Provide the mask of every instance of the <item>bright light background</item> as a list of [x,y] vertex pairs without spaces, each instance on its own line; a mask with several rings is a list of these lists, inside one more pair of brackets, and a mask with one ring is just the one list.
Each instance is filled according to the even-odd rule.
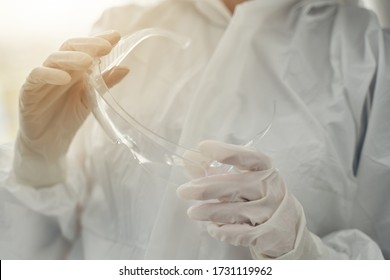
[[[41,64],[50,53],[58,48],[64,40],[69,38],[88,35],[92,25],[106,8],[131,3],[145,3],[156,2],[161,0],[0,0],[0,144],[11,141],[15,138],[17,123],[17,103],[19,90],[29,72],[35,67]],[[389,16],[390,12],[383,8],[386,3],[389,8],[390,0],[363,0],[363,2],[372,2],[370,8],[377,8],[382,11],[386,11]]]
[[0,144],[11,141],[15,138],[17,123],[17,102],[20,88],[30,71],[41,64],[51,52],[58,49],[62,42],[69,38],[89,35],[92,25],[100,16],[105,9],[114,6],[124,5],[130,3],[145,3],[156,2],[156,0],[0,0]]

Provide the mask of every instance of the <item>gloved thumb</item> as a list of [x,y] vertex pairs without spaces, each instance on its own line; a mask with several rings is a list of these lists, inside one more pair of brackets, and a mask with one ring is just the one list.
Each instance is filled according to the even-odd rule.
[[224,164],[231,165],[243,170],[254,171],[266,170],[272,168],[272,163],[269,157],[262,153],[248,147],[237,145],[229,144],[213,140],[206,140],[201,142],[198,146],[199,151],[206,157]]
[[108,88],[112,88],[112,87],[120,82],[129,72],[130,71],[129,68],[122,66],[117,66],[106,72],[102,75],[105,82]]

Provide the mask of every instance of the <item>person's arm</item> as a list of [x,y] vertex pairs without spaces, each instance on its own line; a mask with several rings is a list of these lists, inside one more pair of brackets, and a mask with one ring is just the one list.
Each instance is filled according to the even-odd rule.
[[[111,31],[97,37],[77,38],[66,41],[57,52],[52,53],[41,66],[32,71],[22,88],[20,95],[20,126],[14,147],[4,146],[0,147],[0,203],[1,207],[0,228],[0,253],[2,259],[50,259],[64,258],[68,249],[68,241],[73,240],[76,230],[76,216],[79,193],[83,188],[84,171],[82,150],[69,155],[68,150],[76,133],[89,113],[85,90],[84,78],[95,57],[109,53],[112,47],[120,38],[119,33]],[[114,69],[108,77],[110,85],[118,82],[128,71]]]
[[[41,194],[29,187],[16,184],[11,178],[12,168],[13,147],[10,145],[2,145],[0,148],[0,259],[57,259],[61,258],[67,247],[67,242],[62,236],[58,222],[55,217],[46,216],[41,213],[39,207],[45,208],[45,205],[38,205],[40,201],[44,197],[49,198],[42,192]],[[52,193],[56,192],[57,190],[52,189]],[[31,206],[36,207],[36,209],[29,208]]]
[[224,164],[232,165],[241,171],[228,174],[224,173],[215,175],[197,178],[179,187],[177,191],[180,198],[188,200],[198,200],[203,202],[192,207],[187,211],[191,219],[208,222],[207,230],[212,237],[236,246],[248,247],[254,259],[383,259],[381,251],[376,243],[366,235],[357,230],[349,230],[337,232],[322,239],[310,231],[307,227],[304,209],[298,200],[289,191],[281,175],[273,165],[271,159],[264,154],[248,148],[215,141],[203,141],[198,147],[206,162],[215,160]]

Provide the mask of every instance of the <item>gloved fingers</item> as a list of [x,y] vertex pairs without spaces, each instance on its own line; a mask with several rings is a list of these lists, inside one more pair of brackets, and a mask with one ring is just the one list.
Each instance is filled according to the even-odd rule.
[[272,165],[270,158],[262,153],[254,150],[250,148],[242,146],[229,144],[213,140],[207,140],[200,143],[198,147],[201,153],[212,160],[215,160],[222,163],[235,166],[236,167],[243,170],[256,171],[270,169]]
[[207,227],[208,233],[213,237],[221,241],[226,242],[235,246],[241,246],[248,247],[254,243],[258,237],[258,233],[256,233],[256,228],[248,224],[225,224],[209,223]]
[[209,221],[220,224],[242,224],[244,223],[252,225],[258,225],[267,221],[273,214],[277,208],[274,202],[266,199],[261,199],[261,200],[245,202],[236,202],[232,203],[228,202],[217,202],[205,203],[193,206],[187,212],[190,218],[194,220],[205,221]]
[[105,82],[108,88],[110,88],[119,83],[129,72],[130,71],[129,68],[121,66],[118,66],[111,69],[111,70],[106,72],[102,75]]
[[64,85],[68,84],[71,80],[71,76],[65,71],[58,69],[43,66],[33,69],[28,77],[22,89],[30,91],[45,84],[58,85]]
[[[264,222],[252,225],[247,223],[222,223],[218,221],[209,223],[207,227],[208,233],[213,237],[221,241],[229,243],[236,246],[249,246],[255,251],[258,256],[262,255],[273,258],[276,258],[292,250],[296,241],[297,224],[306,224],[301,222],[304,217],[303,209],[293,196],[285,196],[283,202],[277,210],[271,214],[270,218],[266,218]],[[213,209],[208,208],[203,209],[205,215],[209,212],[213,215]],[[243,202],[236,205],[248,203],[249,202]],[[240,208],[237,206],[236,211]],[[231,210],[234,210],[233,206]],[[199,213],[195,213],[197,216]]]
[[178,187],[177,193],[180,198],[188,200],[204,200],[217,199],[221,201],[237,202],[238,201],[251,201],[260,199],[264,197],[272,195],[274,200],[281,200],[285,191],[285,189],[278,186],[284,183],[278,173],[275,169],[268,169],[270,170],[260,171],[239,173],[216,175],[198,178]]
[[107,40],[111,45],[112,46],[116,45],[119,41],[121,39],[121,35],[118,31],[114,30],[109,30],[105,31],[95,35],[95,37],[101,38]]
[[60,46],[60,51],[76,51],[83,52],[93,57],[98,57],[106,55],[111,51],[112,47],[111,43],[105,39],[100,37],[86,37],[84,38],[74,38],[70,39],[63,43],[61,47]]
[[210,160],[197,151],[188,150],[184,153],[183,158],[183,163],[186,169],[193,178],[198,178],[203,177],[206,175],[206,171],[209,165]]
[[207,227],[208,233],[213,237],[221,241],[227,242],[232,245],[239,246],[250,247],[256,251],[256,255],[263,255],[269,258],[276,258],[290,251],[294,248],[295,238],[296,237],[295,232],[288,230],[273,224],[268,224],[268,223],[257,226],[253,226],[246,224],[222,224],[210,223]]
[[64,70],[77,71],[85,71],[91,66],[93,62],[93,58],[89,55],[85,53],[78,51],[59,51],[53,53],[47,58],[43,64],[45,66]]

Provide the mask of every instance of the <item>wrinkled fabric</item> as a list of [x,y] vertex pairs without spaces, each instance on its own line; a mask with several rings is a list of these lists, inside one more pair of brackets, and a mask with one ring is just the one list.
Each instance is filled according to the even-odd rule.
[[[244,144],[265,127],[273,116],[272,103],[277,105],[271,130],[254,146],[272,159],[290,191],[301,204],[306,216],[307,228],[329,246],[334,258],[357,259],[378,259],[390,256],[390,209],[387,202],[390,196],[390,141],[389,112],[390,95],[388,37],[380,28],[376,18],[372,13],[353,4],[341,4],[331,0],[302,1],[294,0],[252,0],[239,5],[231,18],[226,19],[226,9],[216,0],[209,6],[202,0],[175,1],[171,0],[149,8],[132,6],[109,9],[96,24],[94,30],[118,29],[123,35],[143,28],[160,26],[192,38],[191,52],[186,60],[175,61],[175,71],[194,71],[180,90],[165,94],[161,100],[165,110],[155,111],[150,104],[136,115],[144,123],[188,147],[194,147],[203,139],[213,139],[235,144]],[[69,164],[66,183],[53,186],[50,191],[34,190],[38,195],[29,194],[28,186],[18,187],[12,181],[11,158],[5,156],[7,148],[2,148],[0,176],[1,205],[13,205],[0,212],[0,250],[3,258],[38,258],[45,247],[47,258],[128,259],[249,259],[253,256],[248,248],[220,242],[209,236],[205,223],[189,220],[186,211],[194,202],[180,200],[176,194],[176,187],[150,175],[138,165],[125,148],[111,143],[94,119],[90,116],[76,137],[67,158]],[[9,223],[9,219],[18,213],[13,208],[24,209],[38,217],[34,225],[27,223],[22,212]],[[144,76],[128,87],[143,90],[154,77]],[[34,226],[47,234],[45,241],[27,234]],[[24,237],[26,245],[21,246],[8,240],[12,232]],[[140,59],[156,53],[158,47],[138,51],[134,54]],[[137,106],[125,94],[120,101],[123,106]],[[62,243],[64,238],[78,247],[72,251]],[[294,251],[307,251],[306,243]],[[58,201],[63,202],[64,208],[57,208]]]
[[[216,141],[203,141],[198,146],[200,153],[206,160],[210,159],[235,168],[234,172],[215,172],[211,175],[198,177],[178,187],[177,194],[182,199],[199,201],[195,205],[188,209],[188,216],[194,220],[207,222],[207,230],[210,235],[218,240],[237,246],[248,247],[254,259],[272,259],[284,257],[288,253],[291,259],[327,259],[329,254],[326,246],[313,234],[306,229],[305,215],[302,206],[289,191],[278,171],[272,164],[272,160],[265,155],[250,148],[237,145],[228,144]],[[294,248],[304,247],[305,249],[298,251]],[[216,168],[211,165],[208,169]],[[291,254],[294,250],[298,254]]]

